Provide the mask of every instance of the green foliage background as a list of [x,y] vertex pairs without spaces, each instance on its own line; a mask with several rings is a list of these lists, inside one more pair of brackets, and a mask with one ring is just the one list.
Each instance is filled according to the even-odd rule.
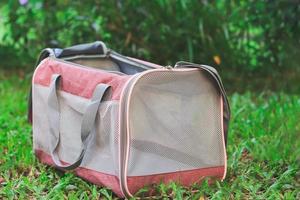
[[229,1],[221,0],[217,1],[169,0],[161,0],[145,1],[141,0],[83,1],[58,0],[54,1],[30,0],[23,6],[16,0],[11,0],[5,3],[1,3],[0,13],[0,56],[8,59],[0,60],[0,67],[15,67],[32,66],[40,50],[46,47],[64,47],[79,43],[89,42],[102,39],[111,48],[127,55],[138,57],[162,64],[173,64],[179,60],[187,60],[199,63],[205,63],[221,68],[246,72],[259,71],[270,72],[274,70],[279,71],[291,68],[298,68],[300,59],[300,4],[295,1]]

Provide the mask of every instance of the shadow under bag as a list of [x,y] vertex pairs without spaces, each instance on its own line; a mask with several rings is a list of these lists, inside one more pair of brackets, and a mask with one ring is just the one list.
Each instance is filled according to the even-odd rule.
[[[230,113],[227,97],[220,78],[216,70],[212,67],[185,62],[179,62],[173,67],[165,67],[121,55],[107,48],[103,42],[86,43],[63,49],[45,49],[41,54],[32,79],[32,92],[29,99],[29,110],[28,115],[33,127],[33,142],[35,154],[41,162],[55,167],[62,170],[73,170],[75,174],[93,183],[111,188],[119,197],[130,197],[145,186],[160,183],[178,182],[185,186],[200,182],[207,177],[224,180],[226,173],[226,142]],[[153,195],[154,191],[150,190],[148,195]]]

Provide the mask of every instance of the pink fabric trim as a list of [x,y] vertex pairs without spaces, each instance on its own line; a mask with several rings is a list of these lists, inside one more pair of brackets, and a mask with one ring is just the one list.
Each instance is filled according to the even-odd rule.
[[66,63],[57,61],[56,59],[46,58],[37,68],[33,78],[33,84],[39,84],[45,86],[49,86],[51,79],[52,74],[58,74],[62,75],[61,89],[66,92],[79,96],[87,98],[91,98],[91,97],[96,86],[100,83],[104,83],[110,85],[112,88],[112,100],[119,100],[121,92],[125,84],[131,76],[129,75],[119,75],[103,71],[96,70],[92,68],[84,68],[76,66]]
[[225,179],[227,172],[227,155],[225,142],[224,133],[225,135],[224,130],[223,115],[223,98],[221,94],[221,117],[220,121],[221,120],[222,136],[222,140],[224,155],[224,172],[223,176],[221,180],[223,181]]
[[145,176],[131,176],[127,177],[127,182],[128,188],[131,194],[135,194],[137,192],[143,187],[147,185],[150,185],[155,183],[158,184],[162,182],[166,184],[171,182],[174,181],[174,182],[178,181],[181,185],[185,186],[189,186],[195,183],[201,183],[202,180],[207,177],[211,177],[219,179],[221,179],[224,173],[224,166],[218,166],[220,167],[215,167],[205,168],[193,170],[189,170],[178,172],[165,173]]
[[[185,186],[189,186],[194,183],[198,183],[202,181],[206,177],[214,177],[219,179],[222,178],[224,171],[224,165],[219,167],[203,168],[202,169],[190,170],[178,172],[166,173],[158,174],[143,176],[131,176],[127,178],[128,184],[129,189],[131,194],[135,194],[140,189],[146,185],[150,185],[156,183],[165,182],[163,183],[168,183],[172,181],[177,181],[181,184]],[[121,191],[118,177],[114,175],[111,175],[88,169],[86,168],[80,167],[75,170],[75,174],[90,182],[101,186],[105,186],[111,189],[116,195],[120,197],[125,197]],[[41,162],[51,166],[55,166],[50,155],[38,149],[34,152]]]
[[[99,172],[81,167],[80,167],[75,170],[75,174],[76,174],[86,180],[97,185],[104,186],[105,186],[111,189],[116,195],[120,197],[124,197],[120,189],[119,180],[117,176],[112,175]],[[35,153],[41,162],[51,166],[55,166],[50,155],[46,153],[41,150],[35,150]]]

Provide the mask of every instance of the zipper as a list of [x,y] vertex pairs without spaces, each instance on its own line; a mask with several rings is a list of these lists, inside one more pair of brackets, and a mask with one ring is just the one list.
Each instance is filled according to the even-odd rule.
[[173,67],[169,65],[165,66],[162,67],[165,69],[166,69],[170,70],[174,68],[175,67]]

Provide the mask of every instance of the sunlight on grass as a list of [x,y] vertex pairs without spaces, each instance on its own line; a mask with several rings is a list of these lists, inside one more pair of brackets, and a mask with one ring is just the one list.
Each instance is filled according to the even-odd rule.
[[[177,199],[222,199],[226,198],[237,199],[251,198],[256,199],[276,199],[280,198],[295,199],[300,197],[300,162],[299,158],[300,152],[300,95],[267,92],[258,94],[249,93],[230,95],[230,99],[232,111],[232,118],[228,142],[228,172],[226,180],[209,186],[207,180],[201,185],[195,185],[190,188],[185,188],[174,183],[167,185],[157,185],[156,189],[160,195],[158,198],[166,198],[170,196]],[[100,197],[104,199],[112,199],[116,198],[109,189],[102,188],[86,182],[70,173],[63,173],[38,163],[33,154],[32,145],[31,126],[26,122],[27,100],[27,91],[30,81],[30,76],[19,77],[14,75],[7,78],[0,70],[0,97],[1,101],[0,108],[1,113],[0,118],[0,198],[13,199],[96,199]],[[146,188],[139,192],[140,197],[148,189]]]

